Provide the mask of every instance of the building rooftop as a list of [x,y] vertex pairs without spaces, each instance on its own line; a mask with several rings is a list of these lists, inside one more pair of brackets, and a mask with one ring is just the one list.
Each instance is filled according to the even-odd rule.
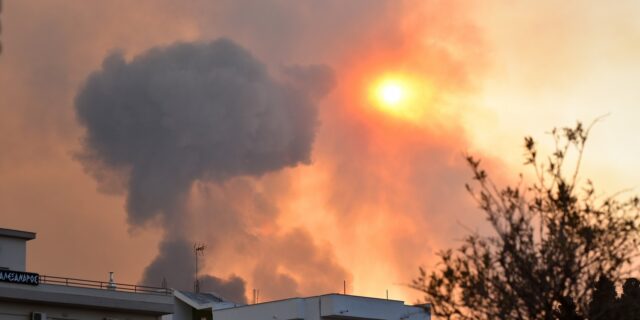
[[32,240],[36,238],[36,233],[32,232],[23,231],[17,230],[12,229],[0,228],[0,237],[5,237],[21,239],[26,240]]
[[69,279],[69,284],[48,281],[53,277],[47,277],[47,282],[41,282],[37,285],[28,285],[12,283],[0,282],[0,310],[3,303],[18,304],[32,304],[40,306],[52,306],[97,310],[105,310],[113,312],[137,313],[158,316],[173,313],[173,296],[168,290],[156,292],[143,291],[138,287],[136,291],[132,288],[107,289],[105,284],[101,287],[94,284],[77,284],[76,279]]
[[429,304],[417,306],[405,305],[403,301],[339,294],[326,294],[324,295],[301,298],[292,298],[249,305],[213,309],[213,319],[222,320],[253,319],[282,319],[319,320],[334,319],[371,320],[375,319],[382,320],[431,320]]
[[171,296],[174,290],[167,288],[146,286],[134,284],[128,284],[104,281],[89,280],[73,278],[44,275],[39,275],[39,282],[42,284],[57,285],[61,286],[85,288],[123,292],[148,294],[165,295]]
[[197,303],[202,305],[205,304],[209,304],[214,303],[223,302],[225,301],[221,298],[213,294],[209,293],[199,293],[184,291],[178,291],[182,294]]

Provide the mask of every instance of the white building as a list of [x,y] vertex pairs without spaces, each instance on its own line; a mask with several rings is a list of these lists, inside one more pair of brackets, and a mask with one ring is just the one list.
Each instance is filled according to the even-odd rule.
[[371,319],[388,320],[430,320],[429,306],[408,306],[401,301],[337,294],[330,294],[305,298],[294,298],[249,305],[240,305],[224,300],[212,293],[195,293],[168,289],[116,283],[109,281],[105,282],[56,277],[26,272],[26,242],[35,238],[36,233],[0,228],[0,320],[43,320],[47,319],[66,320],[149,320],[153,319],[174,320],[295,320]]
[[248,305],[240,305],[225,301],[213,294],[176,291],[174,293],[176,306],[174,314],[165,316],[163,320],[183,319],[212,320],[323,320],[344,319],[365,320],[369,319],[390,320],[430,320],[429,305],[409,306],[400,301],[339,294],[331,294],[302,298],[295,298]]
[[55,319],[68,319],[99,320],[112,319],[145,320],[158,319],[160,316],[173,313],[174,309],[174,298],[171,290],[165,289],[113,283],[47,276],[26,271],[26,242],[35,238],[35,233],[0,228],[0,320]]
[[430,314],[428,305],[420,306],[409,306],[400,301],[339,294],[329,294],[305,298],[294,298],[257,304],[227,308],[213,309],[213,320],[292,320],[296,319],[305,320],[359,319],[410,320],[430,320]]

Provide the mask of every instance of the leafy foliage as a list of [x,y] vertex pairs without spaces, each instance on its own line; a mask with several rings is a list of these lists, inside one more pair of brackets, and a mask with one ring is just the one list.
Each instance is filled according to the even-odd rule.
[[[574,127],[551,131],[556,147],[548,157],[541,159],[535,141],[530,137],[525,138],[525,166],[533,169],[535,178],[528,184],[521,174],[517,185],[498,188],[475,157],[468,156],[467,161],[473,173],[473,184],[466,187],[486,216],[495,234],[490,235],[470,234],[456,251],[448,250],[440,253],[441,261],[437,268],[429,273],[421,267],[419,276],[412,282],[412,287],[423,292],[435,315],[448,319],[579,319],[589,310],[590,296],[599,294],[596,284],[602,278],[618,281],[636,253],[640,232],[640,200],[636,197],[626,200],[619,200],[619,194],[600,196],[591,181],[580,183],[579,174],[580,164],[590,128],[579,123]],[[575,159],[575,165],[567,169],[566,159]]]

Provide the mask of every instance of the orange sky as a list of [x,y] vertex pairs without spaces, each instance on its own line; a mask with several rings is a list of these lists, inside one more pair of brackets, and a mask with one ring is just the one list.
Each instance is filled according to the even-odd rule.
[[[640,155],[637,141],[639,62],[640,21],[635,3],[622,1],[612,4],[542,1],[527,5],[503,1],[236,1],[191,1],[183,4],[171,1],[3,1],[0,66],[0,211],[2,226],[35,231],[39,237],[29,245],[28,269],[45,274],[102,280],[113,270],[119,282],[136,283],[158,252],[159,243],[169,230],[158,220],[138,227],[128,224],[123,191],[98,186],[76,158],[85,129],[76,120],[73,100],[82,84],[110,52],[120,51],[129,59],[151,48],[177,42],[210,41],[224,35],[248,50],[275,72],[285,65],[323,63],[334,69],[337,87],[319,104],[319,122],[309,164],[283,169],[257,178],[239,177],[220,183],[198,181],[190,188],[182,229],[191,240],[210,244],[204,271],[220,277],[238,275],[247,282],[247,297],[253,288],[260,288],[264,299],[342,291],[342,280],[348,280],[349,293],[382,297],[388,289],[391,298],[414,300],[420,296],[403,286],[416,276],[418,266],[433,264],[436,251],[453,246],[468,229],[482,229],[482,218],[463,188],[471,176],[461,157],[466,151],[483,157],[498,177],[512,177],[521,169],[521,138],[527,134],[544,140],[549,129],[612,114],[596,127],[586,156],[585,173],[610,191],[636,186],[640,173],[635,167]],[[418,116],[408,119],[374,108],[367,92],[379,77],[391,73],[409,75],[431,92],[420,104]]]

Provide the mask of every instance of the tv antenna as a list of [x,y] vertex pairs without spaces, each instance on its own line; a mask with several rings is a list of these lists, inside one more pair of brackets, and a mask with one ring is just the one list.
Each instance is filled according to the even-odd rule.
[[200,244],[194,243],[193,250],[194,248],[195,262],[195,274],[194,291],[199,294],[200,290],[200,289],[198,277],[198,256],[200,255],[204,255],[204,249],[207,247],[203,244]]

